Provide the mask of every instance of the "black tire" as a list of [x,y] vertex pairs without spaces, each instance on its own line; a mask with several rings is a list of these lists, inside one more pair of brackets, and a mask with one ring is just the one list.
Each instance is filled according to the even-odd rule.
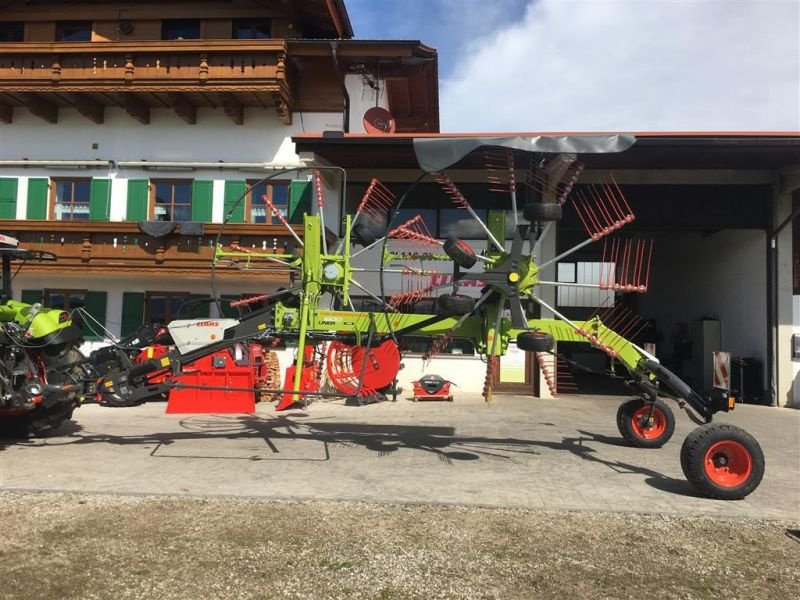
[[553,336],[545,332],[537,331],[526,331],[518,334],[516,341],[517,347],[521,350],[528,352],[549,352],[553,350],[555,343]]
[[449,316],[460,316],[472,312],[476,303],[475,299],[467,296],[455,294],[443,295],[438,297],[437,303],[440,313]]
[[477,261],[477,257],[475,253],[465,242],[454,237],[449,237],[444,243],[443,248],[446,254],[461,268],[468,269],[475,265]]
[[[87,360],[77,347],[73,345],[66,349],[60,356],[44,356],[44,360],[47,371],[47,383],[54,385],[67,385],[79,382],[85,375],[82,366]],[[71,420],[73,411],[79,404],[79,391],[72,391],[56,406],[52,407],[45,412],[38,408],[30,413],[30,432],[35,435],[59,428],[64,422]]]
[[758,487],[764,475],[765,461],[762,449],[756,439],[744,430],[732,425],[721,423],[710,423],[696,428],[684,440],[681,450],[681,465],[688,480],[699,493],[706,497],[725,500],[736,500],[743,499]]
[[523,215],[525,219],[532,222],[559,221],[562,217],[562,206],[556,203],[532,202],[525,205],[523,209]]
[[366,223],[356,223],[351,230],[351,236],[356,242],[365,247],[371,245],[376,241],[376,236]]
[[675,425],[675,417],[669,406],[659,399],[655,401],[652,413],[652,420],[648,419],[651,403],[640,398],[634,398],[620,405],[617,412],[617,423],[618,429],[622,436],[634,446],[644,448],[659,448],[669,441],[674,433]]

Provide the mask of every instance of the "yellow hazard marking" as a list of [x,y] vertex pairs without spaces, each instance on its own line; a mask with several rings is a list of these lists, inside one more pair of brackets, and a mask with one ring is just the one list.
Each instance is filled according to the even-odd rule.
[[154,350],[154,349],[152,346],[147,348],[147,358],[153,358]]
[[266,329],[266,323],[262,323],[258,325],[258,330],[262,330]]
[[113,386],[113,382],[109,380],[110,381],[106,381],[104,384],[105,387],[109,388]]
[[160,362],[160,363],[162,367],[166,367],[169,366],[171,361],[170,360],[168,357],[163,357]]

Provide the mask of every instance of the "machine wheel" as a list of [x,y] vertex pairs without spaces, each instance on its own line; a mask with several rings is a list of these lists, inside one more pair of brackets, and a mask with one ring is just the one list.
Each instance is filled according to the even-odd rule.
[[366,223],[358,223],[352,228],[351,233],[355,240],[361,245],[365,247],[373,244],[376,240],[376,236]]
[[[58,354],[43,353],[42,355],[47,372],[47,383],[54,385],[68,384],[80,381],[84,376],[82,364],[86,362],[86,358],[75,345],[70,345]],[[35,436],[58,428],[66,421],[71,420],[74,408],[79,404],[78,391],[68,393],[64,401],[46,410],[37,407],[27,415],[29,432]]]
[[550,352],[554,347],[555,342],[553,336],[545,332],[539,331],[526,331],[519,334],[516,339],[517,347],[522,350],[528,352]]
[[443,248],[446,254],[461,268],[468,269],[475,265],[477,258],[475,252],[465,242],[454,237],[449,237],[444,243]]
[[525,205],[523,209],[523,215],[525,219],[532,222],[555,221],[559,221],[562,217],[562,206],[556,203],[532,202]]
[[659,400],[655,401],[652,412],[652,419],[647,419],[650,415],[651,403],[640,398],[635,398],[621,404],[617,412],[617,426],[623,437],[634,446],[645,448],[658,448],[664,445],[673,435],[675,426],[675,418],[670,408],[663,402]]
[[440,295],[437,301],[438,307],[441,313],[448,316],[460,316],[472,312],[476,302],[474,298],[467,296],[456,294]]
[[681,463],[688,480],[703,496],[725,500],[737,500],[745,497],[758,487],[764,475],[765,461],[762,449],[756,439],[744,430],[732,425],[720,423],[710,423],[694,429],[685,439],[681,449]]

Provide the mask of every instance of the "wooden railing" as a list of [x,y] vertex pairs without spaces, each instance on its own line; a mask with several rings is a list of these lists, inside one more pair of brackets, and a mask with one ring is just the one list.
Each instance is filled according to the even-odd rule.
[[287,47],[283,40],[236,41],[226,40],[206,40],[202,41],[168,41],[65,43],[21,43],[0,45],[0,91],[51,91],[56,88],[68,91],[94,90],[129,91],[175,90],[183,88],[208,89],[237,87],[243,89],[254,86],[280,88],[286,86],[286,69]]
[[[214,253],[213,245],[220,230],[221,224],[205,224],[203,234],[198,236],[173,234],[158,239],[141,232],[136,222],[68,222],[0,220],[0,231],[19,239],[19,248],[54,253],[59,259],[55,262],[30,261],[22,267],[26,272],[35,273],[103,275],[113,276],[140,275],[156,277],[208,278]],[[265,252],[283,253],[296,242],[281,225],[226,224],[220,242],[225,248],[235,244]],[[216,271],[223,277],[249,275],[229,266],[219,265]],[[285,273],[271,274],[267,271],[260,271],[256,278],[286,279]],[[302,225],[295,226],[296,233],[302,234]]]

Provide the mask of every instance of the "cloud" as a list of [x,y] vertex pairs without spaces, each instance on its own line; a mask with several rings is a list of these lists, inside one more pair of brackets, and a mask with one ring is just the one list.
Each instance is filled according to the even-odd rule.
[[796,2],[692,1],[672,2],[531,0],[516,22],[473,40],[441,84],[442,131],[555,131],[800,130],[800,5]]
[[444,76],[449,75],[459,58],[467,52],[474,41],[514,22],[522,15],[529,0],[348,0],[347,5],[355,36],[362,39],[408,39],[419,40],[438,49],[439,55],[440,71]]

